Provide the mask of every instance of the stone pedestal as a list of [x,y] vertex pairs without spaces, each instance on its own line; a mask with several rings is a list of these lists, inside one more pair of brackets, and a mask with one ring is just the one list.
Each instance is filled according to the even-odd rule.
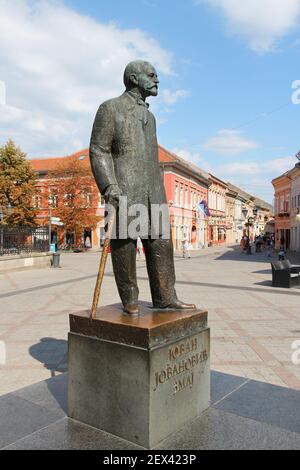
[[68,415],[72,418],[118,436],[147,448],[152,448],[169,435],[197,416],[208,407],[210,402],[209,331],[207,324],[207,312],[199,310],[187,311],[165,311],[153,310],[150,305],[142,304],[140,317],[133,317],[123,314],[121,304],[98,308],[96,319],[89,320],[89,310],[70,315],[69,360]]

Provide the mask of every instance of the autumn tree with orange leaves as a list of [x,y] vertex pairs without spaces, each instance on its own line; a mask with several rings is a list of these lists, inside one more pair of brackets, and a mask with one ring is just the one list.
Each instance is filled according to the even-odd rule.
[[63,161],[59,162],[55,168],[49,174],[49,205],[51,209],[52,216],[59,217],[63,223],[65,231],[75,234],[77,246],[80,243],[85,229],[94,229],[101,218],[96,214],[99,198],[99,193],[94,180],[90,167],[85,165],[83,161],[76,156],[67,158]]

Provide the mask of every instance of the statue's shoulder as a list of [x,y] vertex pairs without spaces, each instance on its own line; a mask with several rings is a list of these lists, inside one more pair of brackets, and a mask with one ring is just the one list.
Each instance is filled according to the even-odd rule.
[[99,109],[104,109],[113,111],[121,108],[124,106],[126,106],[127,100],[126,96],[123,93],[122,95],[111,99],[107,100],[100,105]]
[[100,104],[99,108],[100,112],[102,110],[113,110],[115,106],[115,103],[118,98],[114,98],[107,100]]
[[149,109],[149,113],[151,117],[152,117],[155,122],[156,120],[155,116]]

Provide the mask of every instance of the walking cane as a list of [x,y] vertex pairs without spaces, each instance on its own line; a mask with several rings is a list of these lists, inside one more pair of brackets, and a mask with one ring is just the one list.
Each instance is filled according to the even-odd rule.
[[92,319],[94,319],[96,315],[102,283],[108,254],[108,249],[111,238],[114,225],[115,216],[113,211],[108,222],[108,228],[105,239],[101,256],[100,261],[98,273],[94,293],[92,307],[90,317]]

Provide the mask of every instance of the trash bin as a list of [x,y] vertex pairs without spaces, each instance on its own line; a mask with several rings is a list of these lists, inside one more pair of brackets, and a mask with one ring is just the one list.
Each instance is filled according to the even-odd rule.
[[55,268],[61,268],[60,263],[60,253],[56,253],[58,252],[54,253],[53,254],[52,267]]

